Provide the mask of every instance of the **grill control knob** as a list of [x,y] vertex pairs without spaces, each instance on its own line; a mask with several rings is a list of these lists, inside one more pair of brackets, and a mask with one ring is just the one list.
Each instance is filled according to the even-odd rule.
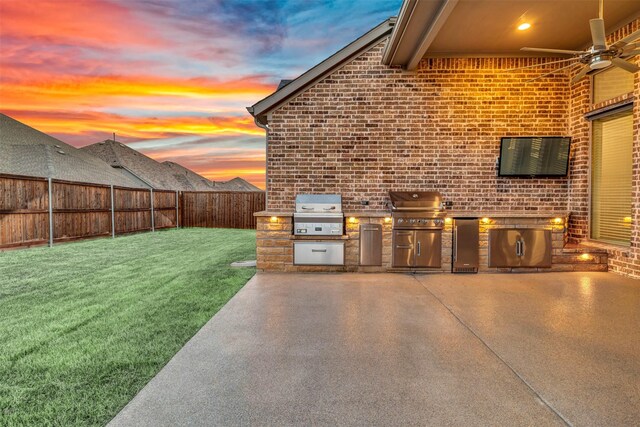
[[413,224],[417,221],[415,219],[411,218],[410,220],[409,218],[409,223],[412,224]]
[[400,224],[404,222],[405,221],[401,218],[398,218],[397,220],[398,224]]
[[435,225],[438,226],[442,226],[444,222],[442,219],[435,219],[434,222]]

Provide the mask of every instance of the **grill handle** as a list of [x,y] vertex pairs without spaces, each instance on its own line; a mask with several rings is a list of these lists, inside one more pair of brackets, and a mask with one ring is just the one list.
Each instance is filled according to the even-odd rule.
[[316,252],[319,253],[326,253],[327,251],[327,249],[312,249],[311,251],[312,253]]

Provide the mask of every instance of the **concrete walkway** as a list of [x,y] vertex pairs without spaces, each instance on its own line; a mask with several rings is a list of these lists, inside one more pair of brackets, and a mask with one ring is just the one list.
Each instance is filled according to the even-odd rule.
[[325,274],[257,274],[167,365],[111,422],[112,426],[229,425],[634,425],[640,421],[640,282],[605,273],[550,273],[546,274],[476,275]]

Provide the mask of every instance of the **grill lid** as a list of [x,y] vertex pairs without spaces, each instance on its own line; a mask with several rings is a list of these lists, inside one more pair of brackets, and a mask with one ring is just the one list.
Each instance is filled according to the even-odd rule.
[[442,198],[441,193],[434,191],[429,192],[419,191],[389,191],[390,205],[390,209],[393,211],[437,211],[443,209]]
[[341,214],[342,212],[341,195],[337,194],[300,194],[296,196],[295,209],[296,213],[330,214]]

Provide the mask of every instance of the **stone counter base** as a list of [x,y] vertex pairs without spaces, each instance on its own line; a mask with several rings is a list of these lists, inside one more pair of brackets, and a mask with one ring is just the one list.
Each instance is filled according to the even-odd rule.
[[[313,239],[308,236],[301,238],[292,235],[292,216],[257,216],[257,268],[262,271],[321,272],[387,272],[442,273],[451,272],[452,240],[452,222],[447,222],[442,232],[442,267],[435,269],[400,269],[391,267],[392,245],[392,231],[391,222],[387,222],[383,217],[370,217],[362,216],[352,219],[345,219],[346,236]],[[565,249],[566,235],[566,217],[558,225],[555,218],[544,217],[536,218],[506,218],[480,220],[480,246],[479,250],[480,266],[479,272],[521,272],[576,271],[607,271],[607,252],[597,248],[569,247]],[[512,228],[544,228],[552,231],[552,239],[553,255],[551,268],[488,268],[488,230],[495,228]],[[345,266],[306,266],[293,264],[293,244],[296,240],[305,241],[314,240],[343,241],[345,246]],[[359,266],[359,228],[361,223],[374,223],[383,225],[383,241],[382,266]]]

